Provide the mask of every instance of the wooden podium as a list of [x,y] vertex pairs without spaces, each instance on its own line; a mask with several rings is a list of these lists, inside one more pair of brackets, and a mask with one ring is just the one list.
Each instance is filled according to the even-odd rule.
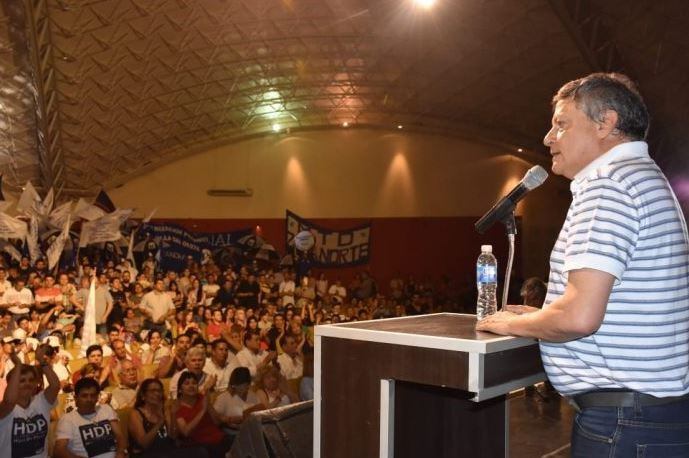
[[508,408],[506,393],[545,379],[536,340],[501,336],[475,331],[476,317],[472,315],[441,313],[428,315],[318,326],[315,333],[314,457],[332,458],[409,457],[508,457]]

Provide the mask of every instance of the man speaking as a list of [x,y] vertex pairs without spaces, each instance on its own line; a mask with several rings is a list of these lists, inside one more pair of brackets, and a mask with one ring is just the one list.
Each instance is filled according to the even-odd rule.
[[572,433],[572,457],[689,457],[689,239],[683,213],[663,173],[649,156],[645,139],[649,122],[647,108],[633,83],[625,75],[597,73],[565,84],[554,97],[552,125],[543,142],[550,148],[553,172],[571,179],[572,200],[567,216],[551,254],[548,293],[542,310],[513,305],[479,323],[476,330],[541,339],[542,360],[549,379],[559,392],[570,399],[577,410]]

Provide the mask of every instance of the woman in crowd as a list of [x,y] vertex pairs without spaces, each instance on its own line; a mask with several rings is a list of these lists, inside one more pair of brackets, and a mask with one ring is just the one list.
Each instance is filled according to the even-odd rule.
[[124,327],[127,333],[132,339],[137,340],[139,339],[139,335],[143,327],[143,320],[142,316],[138,315],[136,311],[130,307],[125,310]]
[[180,291],[177,282],[171,281],[169,284],[167,294],[171,296],[172,301],[176,308],[182,307],[184,303],[184,297]]
[[186,446],[200,446],[205,448],[211,458],[223,458],[231,446],[231,438],[222,431],[218,426],[221,420],[217,413],[209,401],[209,397],[200,394],[196,375],[190,372],[183,372],[179,379],[177,389],[177,410],[175,415],[177,431],[182,439],[182,444]]
[[189,292],[187,296],[187,308],[193,308],[205,304],[206,300],[206,297],[201,284],[197,277],[192,275],[191,282],[191,286]]
[[163,341],[161,333],[157,330],[151,330],[148,334],[146,339],[149,347],[144,351],[142,361],[143,364],[154,364],[158,365],[164,357],[170,356],[170,351],[167,346],[163,345]]
[[191,311],[184,311],[182,317],[182,321],[177,323],[177,335],[185,334],[190,330],[199,330],[199,326],[194,319],[194,313]]
[[137,392],[134,407],[129,417],[129,449],[132,456],[144,458],[164,458],[168,457],[181,458],[185,456],[206,457],[207,453],[204,448],[188,449],[179,449],[176,445],[176,423],[169,408],[165,407],[165,399],[163,386],[159,379],[150,378],[143,381]]
[[[48,456],[47,452],[48,448],[47,439],[50,420],[50,411],[55,404],[60,388],[60,382],[49,361],[49,346],[42,345],[36,350],[35,359],[40,364],[36,367],[23,364],[16,353],[12,352],[9,357],[14,365],[7,376],[7,385],[2,402],[0,402],[0,450],[3,456],[22,458],[24,457],[43,458]],[[48,385],[45,390],[41,390],[43,375],[48,379]],[[35,432],[29,435],[25,433],[30,429]],[[23,428],[15,427],[22,424]]]
[[256,317],[254,316],[250,316],[252,317],[247,318],[247,324],[246,329],[251,332],[259,330],[258,329],[258,321]]
[[256,396],[260,404],[267,408],[273,408],[290,404],[299,401],[298,396],[288,388],[286,381],[282,376],[278,368],[272,365],[268,365],[259,370],[256,376],[255,386]]

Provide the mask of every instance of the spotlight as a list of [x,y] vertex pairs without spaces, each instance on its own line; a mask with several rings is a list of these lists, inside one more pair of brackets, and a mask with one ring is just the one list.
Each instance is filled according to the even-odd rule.
[[518,153],[522,153],[524,150],[522,148],[518,148],[517,151]]
[[402,125],[398,125],[397,128],[401,130],[402,128],[403,130],[403,126]]
[[345,122],[342,123],[342,127],[346,127],[345,128],[349,126],[349,123],[345,121]]
[[436,1],[437,0],[414,0],[414,3],[418,6],[425,9],[429,9],[435,5]]
[[278,124],[276,123],[272,125],[272,128],[273,132],[279,132],[281,130],[281,126]]

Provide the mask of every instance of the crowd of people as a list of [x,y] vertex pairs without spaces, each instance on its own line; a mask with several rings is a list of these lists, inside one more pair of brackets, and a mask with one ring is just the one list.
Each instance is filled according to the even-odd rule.
[[[244,419],[249,413],[313,398],[313,369],[314,325],[436,312],[448,303],[447,281],[434,289],[429,283],[398,276],[389,283],[389,294],[383,295],[370,273],[362,272],[346,285],[322,273],[315,277],[309,271],[298,277],[295,270],[251,263],[240,266],[220,266],[212,261],[200,264],[190,258],[182,271],[163,271],[151,256],[142,263],[140,272],[125,259],[118,264],[110,260],[97,267],[84,258],[76,268],[53,275],[42,260],[0,265],[0,337],[3,343],[0,358],[0,449],[18,457],[46,456],[49,451],[56,457],[92,456],[119,457],[127,453],[139,456],[180,456],[193,448],[202,456],[221,457],[228,451]],[[95,306],[96,342],[81,341],[89,295]]]

